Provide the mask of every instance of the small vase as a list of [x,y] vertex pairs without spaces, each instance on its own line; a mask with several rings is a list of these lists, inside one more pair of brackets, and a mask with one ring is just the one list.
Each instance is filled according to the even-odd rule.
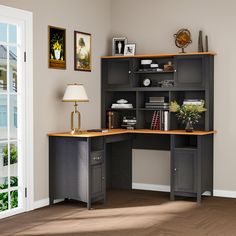
[[57,61],[58,59],[59,61],[60,57],[61,50],[54,50],[54,54]]
[[191,120],[187,120],[189,121],[186,121],[185,127],[185,131],[188,132],[193,132],[193,124]]

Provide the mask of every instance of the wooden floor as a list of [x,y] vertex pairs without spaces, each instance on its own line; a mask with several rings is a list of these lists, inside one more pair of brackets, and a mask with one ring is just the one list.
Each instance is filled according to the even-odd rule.
[[193,199],[180,199],[176,201],[169,201],[169,194],[157,192],[127,190],[112,190],[108,195],[107,203],[104,205],[96,204],[93,210],[88,211],[83,204],[72,201],[65,202],[8,218],[0,221],[0,235],[25,235],[47,235],[52,236],[72,235],[74,236],[81,235],[102,236],[100,235],[113,236],[113,235],[120,236],[138,236],[142,235],[149,236],[211,236],[236,236],[236,199],[209,197],[205,197],[201,206],[197,206]]

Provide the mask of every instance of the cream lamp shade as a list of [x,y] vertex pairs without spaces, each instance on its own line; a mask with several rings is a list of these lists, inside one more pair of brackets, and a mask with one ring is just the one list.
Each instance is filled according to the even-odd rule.
[[89,102],[88,97],[84,87],[82,84],[68,84],[63,97],[62,101],[65,102]]
[[82,84],[68,84],[63,97],[62,101],[65,102],[74,102],[74,111],[71,112],[71,133],[74,134],[79,133],[80,131],[80,122],[81,118],[80,117],[80,113],[78,110],[78,102],[89,102],[88,97],[84,87]]

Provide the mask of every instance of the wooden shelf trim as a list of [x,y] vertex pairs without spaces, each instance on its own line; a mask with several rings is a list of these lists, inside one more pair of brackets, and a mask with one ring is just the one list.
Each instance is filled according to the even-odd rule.
[[167,54],[169,53],[157,54],[143,54],[131,56],[103,56],[100,58],[104,59],[119,58],[148,58],[165,57],[181,56],[196,55],[210,55],[214,56],[217,54],[214,52],[189,52],[187,53],[176,53],[170,54],[172,53]]
[[113,135],[134,133],[135,134],[163,134],[172,135],[170,134],[177,135],[197,135],[195,136],[202,135],[216,134],[216,131],[199,131],[187,132],[184,130],[175,130],[163,131],[159,130],[139,129],[132,130],[118,129],[111,129],[107,131],[109,132],[92,132],[82,131],[81,133],[77,134],[71,134],[70,132],[50,133],[49,132],[48,136],[65,137],[83,137],[87,138],[94,137],[106,136]]

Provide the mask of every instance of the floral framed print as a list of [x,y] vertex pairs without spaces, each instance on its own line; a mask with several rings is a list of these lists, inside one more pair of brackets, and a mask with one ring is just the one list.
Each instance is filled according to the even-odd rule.
[[80,71],[84,71],[91,72],[91,34],[83,32],[75,31],[74,32],[74,69]]
[[51,26],[49,26],[48,29],[48,52],[49,64],[49,68],[62,69],[66,69],[66,30],[62,28]]

